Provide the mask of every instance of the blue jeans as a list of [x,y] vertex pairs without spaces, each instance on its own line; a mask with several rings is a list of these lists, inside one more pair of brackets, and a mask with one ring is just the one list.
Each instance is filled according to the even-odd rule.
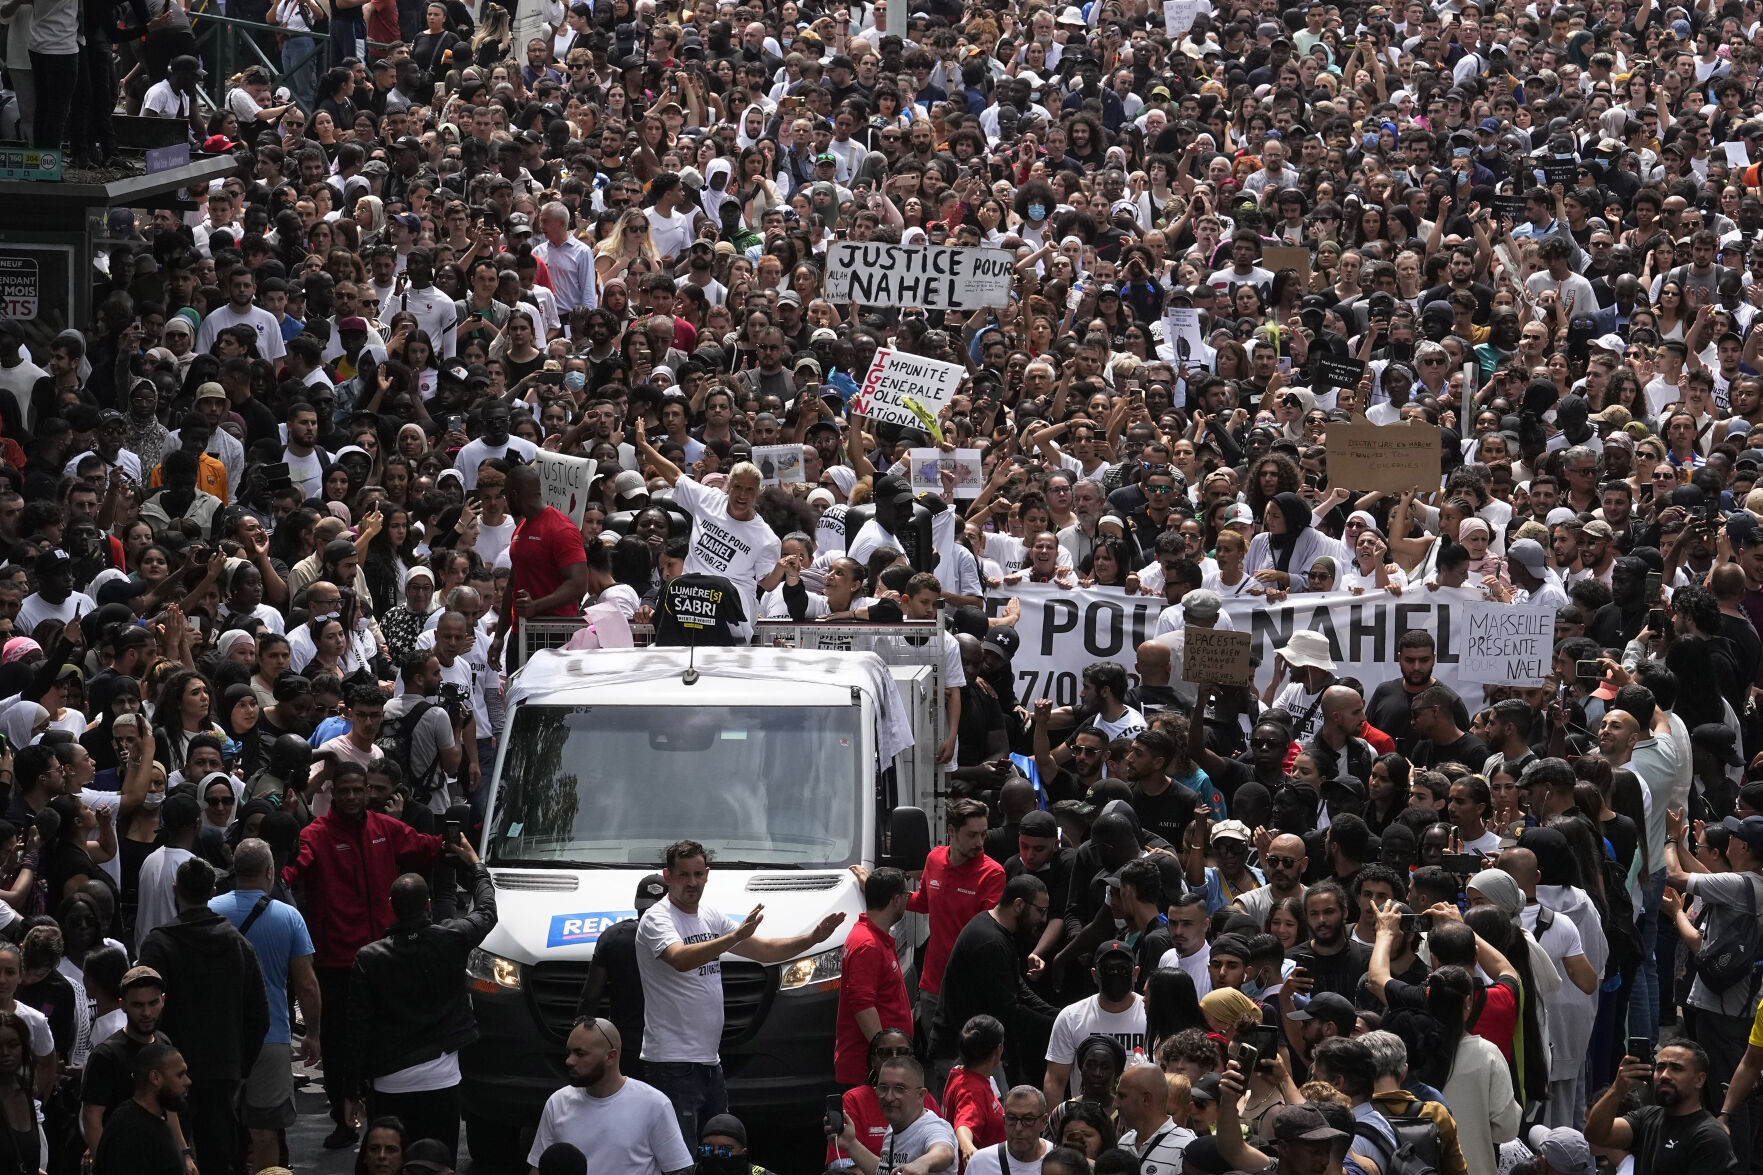
[[715,1115],[727,1112],[728,1104],[724,1074],[721,1066],[698,1063],[645,1061],[644,1068],[646,1082],[662,1092],[671,1102],[688,1152],[696,1155],[701,1125]]
[[285,37],[281,49],[281,61],[284,81],[293,96],[305,107],[310,107],[315,100],[319,62],[315,54],[317,43],[311,36],[292,34]]
[[1637,929],[1643,956],[1636,971],[1628,1009],[1627,1035],[1642,1036],[1656,1043],[1659,1031],[1660,995],[1662,983],[1674,983],[1674,958],[1658,959],[1656,948],[1660,924],[1660,901],[1665,885],[1665,870],[1659,869],[1642,885],[1642,904]]

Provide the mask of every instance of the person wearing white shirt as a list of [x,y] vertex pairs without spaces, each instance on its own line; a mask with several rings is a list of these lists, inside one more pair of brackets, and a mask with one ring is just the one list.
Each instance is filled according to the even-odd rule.
[[681,189],[679,177],[671,173],[664,173],[651,182],[651,192],[655,197],[655,202],[646,212],[651,228],[651,243],[663,262],[673,262],[686,251],[691,242],[693,218],[690,208],[681,211]]
[[233,271],[229,281],[229,303],[210,313],[203,321],[197,333],[196,350],[204,355],[210,353],[220,330],[239,325],[248,325],[256,332],[258,356],[273,363],[285,356],[285,341],[282,336],[280,324],[270,312],[254,305],[256,290],[255,279],[249,269],[241,267]]
[[49,373],[34,363],[24,347],[24,333],[16,319],[0,319],[0,390],[12,395],[17,404],[18,418],[21,429],[30,425],[30,399],[37,380],[45,378]]
[[509,431],[510,412],[506,402],[495,400],[487,404],[482,411],[482,432],[479,438],[468,443],[459,450],[455,460],[455,467],[461,478],[464,489],[469,492],[477,487],[479,466],[486,460],[504,457],[512,451],[528,464],[536,459],[537,447],[523,438],[512,436]]
[[557,1143],[570,1143],[587,1158],[590,1170],[616,1171],[630,1175],[656,1175],[690,1169],[694,1165],[667,1097],[653,1086],[624,1076],[621,1071],[622,1037],[610,1020],[596,1019],[575,1025],[566,1040],[565,1066],[571,1080],[547,1100],[527,1161],[536,1170],[546,1149]]
[[1053,1148],[1053,1142],[1040,1136],[1046,1121],[1047,1106],[1043,1096],[1030,1085],[1013,1087],[1003,1101],[1005,1142],[976,1151],[967,1162],[966,1175],[1003,1175],[1005,1161],[1011,1175],[1040,1175],[1043,1159]]
[[548,267],[559,313],[565,317],[575,309],[593,310],[598,306],[593,249],[569,234],[570,216],[567,206],[554,201],[544,205],[539,214],[539,227],[545,239],[534,246],[533,251]]
[[404,271],[380,305],[380,320],[389,321],[396,312],[408,312],[416,318],[418,327],[427,334],[435,351],[450,359],[455,356],[457,347],[456,323],[457,309],[453,299],[433,285],[433,257],[427,249],[416,248],[409,254]]
[[134,928],[138,941],[143,941],[153,929],[176,920],[175,882],[176,872],[183,862],[192,858],[201,820],[201,810],[195,797],[188,795],[167,796],[161,808],[161,829],[164,843],[146,858],[141,867],[138,879],[138,900]]
[[1133,951],[1120,940],[1105,942],[1096,950],[1092,972],[1099,989],[1098,994],[1063,1007],[1055,1019],[1047,1046],[1044,1094],[1046,1104],[1059,1104],[1067,1095],[1079,1045],[1092,1034],[1105,1035],[1118,1042],[1129,1055],[1134,1048],[1146,1048],[1146,1014],[1143,998],[1132,989],[1138,972]]

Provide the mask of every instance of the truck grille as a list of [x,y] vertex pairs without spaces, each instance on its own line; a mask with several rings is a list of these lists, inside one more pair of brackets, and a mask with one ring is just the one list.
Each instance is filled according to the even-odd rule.
[[[751,1039],[776,992],[780,969],[749,961],[725,959],[722,964],[725,1024],[721,1043],[725,1049]],[[525,983],[541,1024],[560,1042],[566,1039],[574,1024],[580,995],[591,964],[587,961],[541,963],[524,968]]]

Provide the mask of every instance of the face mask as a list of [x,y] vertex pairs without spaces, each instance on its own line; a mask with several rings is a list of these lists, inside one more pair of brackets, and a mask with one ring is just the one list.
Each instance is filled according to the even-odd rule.
[[585,387],[586,373],[581,371],[571,371],[565,374],[564,383],[565,387],[572,391],[580,391]]
[[1098,977],[1098,987],[1103,998],[1112,1002],[1124,1000],[1131,991],[1131,971],[1104,971]]
[[1264,988],[1260,983],[1246,980],[1241,986],[1241,992],[1259,1003],[1264,993]]
[[1028,211],[1029,220],[1038,221],[1045,220],[1047,211],[1045,206],[1041,204],[1034,204],[1029,206]]
[[164,802],[166,798],[166,793],[162,791],[158,792],[149,791],[143,798],[143,805],[150,810],[159,808]]

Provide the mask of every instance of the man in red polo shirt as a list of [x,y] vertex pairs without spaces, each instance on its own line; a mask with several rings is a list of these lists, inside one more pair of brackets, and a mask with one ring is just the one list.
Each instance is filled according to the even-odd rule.
[[908,893],[905,874],[894,868],[878,868],[863,881],[866,911],[855,922],[845,943],[835,1041],[835,1081],[848,1086],[865,1085],[870,1079],[868,1060],[869,1043],[883,1027],[911,1031],[912,1013],[891,930],[905,914]]
[[509,546],[512,574],[498,613],[497,625],[488,655],[491,666],[500,666],[503,641],[514,620],[543,616],[578,617],[587,587],[586,551],[579,527],[560,511],[544,504],[540,477],[534,465],[516,465],[507,475],[506,494],[511,512],[519,519]]
[[[984,840],[988,825],[988,809],[982,801],[961,798],[946,806],[948,845],[935,847],[928,856],[917,888],[906,905],[909,911],[928,914],[929,937],[920,959],[920,990],[917,1011],[927,1037],[938,1012],[943,971],[957,935],[975,915],[995,907],[1007,882],[1002,866],[984,853]],[[868,876],[860,865],[851,867],[863,883]]]

